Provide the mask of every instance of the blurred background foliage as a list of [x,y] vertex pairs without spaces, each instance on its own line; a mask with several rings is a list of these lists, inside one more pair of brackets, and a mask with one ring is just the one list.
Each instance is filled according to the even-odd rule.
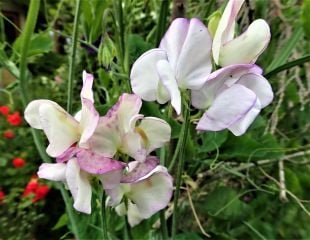
[[[310,47],[310,0],[247,0],[244,5],[238,19],[238,28],[241,33],[254,19],[263,18],[270,24],[272,36],[270,45],[257,62],[264,70],[275,92],[275,98],[272,104],[263,111],[245,135],[238,137],[226,132],[196,134],[193,125],[187,142],[185,170],[180,202],[181,209],[178,227],[178,239],[204,239],[207,233],[214,239],[309,239],[310,202],[310,176],[309,172],[310,136],[309,109],[310,62],[304,63],[277,73],[272,72],[282,65],[309,55]],[[222,10],[226,1],[216,0],[177,0],[173,1],[157,0],[82,0],[74,81],[74,110],[79,111],[79,92],[81,88],[81,75],[83,68],[94,74],[96,79],[94,85],[97,108],[102,115],[114,104],[121,93],[130,91],[129,76],[131,65],[143,52],[158,45],[160,39],[174,17],[182,15],[188,18],[198,17],[207,25],[211,15],[218,9]],[[12,127],[0,115],[0,151],[0,190],[6,194],[0,205],[0,239],[53,239],[70,237],[70,228],[61,197],[57,190],[51,190],[46,199],[37,204],[22,204],[27,200],[19,198],[25,186],[42,161],[37,153],[29,130],[24,123],[15,129],[15,139],[2,138],[2,133]],[[38,21],[28,54],[29,95],[33,98],[48,98],[66,107],[66,94],[75,2],[70,0],[42,0]],[[7,105],[14,111],[23,112],[18,85],[21,44],[20,36],[30,0],[1,0],[0,35],[0,106]],[[108,226],[112,237],[121,239],[125,236],[134,239],[159,238],[158,214],[124,234],[126,226],[124,219],[117,216],[113,210],[108,211]],[[81,216],[80,227],[85,229],[85,237],[96,238],[98,216],[94,215],[90,217]],[[143,103],[143,114],[165,118],[162,109],[166,107],[151,103]],[[172,148],[180,132],[179,119],[166,119],[172,125]],[[28,160],[24,168],[14,168],[10,160],[17,156],[22,156]],[[196,122],[201,113],[192,111],[192,122]],[[166,212],[169,227],[172,206]],[[166,8],[166,17],[163,22],[159,17]],[[94,207],[98,200],[94,191]],[[13,228],[23,224],[28,227]],[[12,221],[4,220],[9,216]],[[175,174],[173,167],[170,173]]]

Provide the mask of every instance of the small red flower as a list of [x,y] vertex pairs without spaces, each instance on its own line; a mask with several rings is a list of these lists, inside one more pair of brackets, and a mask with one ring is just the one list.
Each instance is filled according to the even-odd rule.
[[16,168],[21,168],[25,166],[26,162],[24,159],[20,158],[16,157],[18,158],[14,158],[12,161],[13,166]]
[[2,191],[0,191],[0,203],[2,203],[5,198],[5,193]]
[[10,110],[10,108],[8,106],[4,105],[2,106],[0,106],[0,113],[5,116],[9,114]]
[[45,198],[45,197],[48,193],[50,189],[49,188],[47,185],[39,185],[36,190],[34,199],[31,201],[36,202],[44,198]]
[[7,130],[3,132],[3,137],[7,139],[11,139],[15,137],[15,135],[13,131],[11,130]]
[[25,188],[22,196],[25,197],[32,193],[35,193],[37,188],[38,188],[39,184],[38,183],[38,179],[36,178],[31,178],[31,179],[28,183]]
[[21,117],[19,112],[14,112],[13,114],[9,114],[7,117],[7,121],[10,125],[15,126],[19,126],[22,122],[22,117]]

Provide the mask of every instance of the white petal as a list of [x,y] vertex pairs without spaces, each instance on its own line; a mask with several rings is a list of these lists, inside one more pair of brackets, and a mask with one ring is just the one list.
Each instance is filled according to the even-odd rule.
[[123,137],[121,146],[119,150],[123,153],[127,154],[131,157],[138,161],[143,162],[144,162],[145,159],[147,154],[146,150],[144,146],[143,140],[139,134],[134,132],[129,132]]
[[156,65],[161,82],[169,93],[171,98],[171,104],[172,106],[175,110],[178,115],[180,115],[181,111],[181,95],[175,78],[170,65],[168,61],[164,60],[159,60]]
[[127,210],[125,204],[126,203],[122,203],[117,206],[115,208],[116,213],[120,216],[125,216],[127,212]]
[[225,43],[221,50],[219,62],[221,66],[225,66],[233,64],[250,63],[254,63],[267,46],[270,40],[271,35],[269,26],[263,19],[258,19],[253,22],[243,34],[233,40],[229,41],[230,42]]
[[219,131],[228,128],[237,122],[245,116],[254,106],[257,100],[255,93],[243,86],[238,84],[236,84],[224,91],[219,95],[216,98],[209,109],[205,113],[199,122],[196,129],[198,130],[215,131]]
[[273,98],[273,92],[271,86],[267,80],[262,76],[257,74],[245,74],[247,75],[243,75],[237,83],[243,85],[248,88],[252,90],[257,96],[260,102],[262,108],[266,107],[268,105],[272,102]]
[[159,78],[156,67],[156,63],[160,60],[167,59],[166,53],[164,50],[158,49],[153,49],[146,52],[136,60],[132,67],[130,76],[132,89],[134,93],[146,101],[155,101],[157,98],[157,90],[158,86]]
[[216,64],[219,64],[219,58],[221,49],[223,45],[224,44],[228,41],[232,40],[234,36],[235,20],[240,9],[244,1],[245,0],[230,0],[225,8],[225,9],[217,27],[213,41],[212,49],[213,55],[214,60]]
[[81,171],[77,162],[77,159],[73,158],[74,159],[69,160],[67,164],[66,177],[66,181],[74,200],[74,208],[78,211],[89,214],[91,213],[91,201],[92,191],[91,186],[88,179],[87,174]]
[[175,70],[175,75],[178,82],[179,87],[183,89],[199,89],[203,85],[211,71],[212,66],[211,61],[211,49],[212,41],[208,30],[200,20],[193,18],[190,22],[187,35],[181,50],[178,61],[177,66]]
[[94,103],[94,98],[92,89],[93,81],[93,75],[88,73],[84,70],[83,73],[83,86],[81,92],[81,99],[87,99]]
[[161,119],[153,117],[147,117],[143,119],[138,127],[139,128],[143,130],[143,133],[142,138],[143,138],[144,133],[147,139],[145,139],[146,144],[147,154],[158,148],[162,147],[165,143],[169,142],[171,135],[171,129],[168,123],[165,121]]
[[121,170],[116,170],[108,172],[104,174],[99,175],[100,180],[104,189],[112,189],[118,186],[120,183],[122,177],[123,169],[119,169]]
[[66,164],[62,163],[53,163],[55,164],[48,163],[44,163],[39,167],[39,171],[37,173],[39,178],[48,179],[48,180],[57,181],[62,181],[64,182],[66,178],[65,174],[66,170]]
[[128,201],[128,209],[127,213],[128,221],[129,225],[132,227],[140,223],[143,219],[136,204],[135,204],[130,201]]
[[46,151],[50,156],[55,157],[59,156],[61,154],[73,144],[77,142],[80,138],[79,127],[78,122],[63,109],[52,104],[46,103],[42,103],[39,108],[39,115],[42,128],[48,139],[50,143]]

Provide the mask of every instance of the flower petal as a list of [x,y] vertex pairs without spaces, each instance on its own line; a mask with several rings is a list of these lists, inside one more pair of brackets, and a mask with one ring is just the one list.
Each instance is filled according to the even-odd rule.
[[119,150],[123,153],[127,154],[131,157],[138,161],[143,162],[145,161],[147,154],[146,150],[143,143],[143,140],[139,134],[134,132],[130,132],[123,136],[122,143]]
[[48,180],[57,181],[62,181],[64,182],[66,178],[65,174],[66,172],[66,164],[62,163],[53,163],[55,164],[48,163],[44,163],[39,167],[39,171],[37,173],[39,178],[48,179]]
[[164,60],[159,60],[156,65],[159,76],[162,83],[166,89],[169,93],[171,98],[171,104],[172,106],[175,110],[178,115],[180,115],[181,111],[181,95],[175,78],[170,65],[168,61]]
[[84,70],[83,73],[83,85],[80,96],[81,96],[81,100],[83,101],[83,99],[87,99],[93,103],[94,103],[94,98],[92,89],[93,81],[93,75],[88,73]]
[[142,134],[141,136],[145,138],[146,137],[145,141],[146,145],[147,153],[148,154],[154,150],[161,147],[166,143],[169,142],[171,135],[171,128],[167,122],[161,119],[153,117],[145,117],[137,128],[142,130]]
[[212,41],[208,30],[202,22],[198,18],[194,18],[190,20],[190,22],[186,38],[181,49],[177,64],[175,71],[175,75],[178,82],[179,87],[183,89],[199,89],[203,85],[211,71],[212,66],[211,61],[211,51]]
[[85,147],[87,146],[87,142],[93,134],[98,124],[99,120],[99,115],[95,108],[93,104],[90,100],[85,98],[86,99],[82,99],[82,103],[81,118],[79,128],[80,126],[81,138],[80,136],[79,146],[81,147]]
[[102,174],[98,176],[101,182],[103,187],[105,190],[110,189],[116,188],[120,183],[122,176],[124,164],[123,163],[123,167],[120,169],[115,170]]
[[143,219],[141,216],[140,212],[136,204],[135,204],[130,201],[128,201],[128,208],[127,215],[129,225],[132,227],[140,223]]
[[151,175],[143,177],[141,181],[131,184],[131,191],[126,196],[133,201],[136,205],[142,218],[146,219],[152,216],[153,214],[167,206],[171,198],[173,189],[172,178],[167,172],[166,167],[158,166],[150,173]]
[[126,173],[122,176],[121,181],[123,183],[130,183],[135,182],[151,172],[159,163],[159,159],[158,158],[153,156],[149,156],[145,161],[145,162],[142,163],[138,161],[134,161],[129,163],[129,171],[126,175]]
[[266,21],[262,20],[263,19],[258,19],[253,22],[243,34],[233,40],[226,43],[221,49],[220,54],[219,62],[221,66],[225,66],[233,64],[250,63],[254,63],[267,46],[270,40],[271,35],[269,26]]
[[60,107],[54,104],[46,103],[42,103],[39,108],[39,115],[42,128],[48,139],[50,143],[46,151],[49,155],[53,157],[57,157],[70,147],[70,146],[78,141],[80,137],[79,130],[78,132],[79,127],[78,122],[64,110]]
[[244,1],[245,0],[230,0],[226,6],[215,33],[212,46],[213,58],[216,64],[220,64],[219,63],[220,52],[223,45],[224,44],[229,41],[233,39],[234,36],[235,20],[240,9]]
[[69,189],[73,197],[74,201],[74,208],[78,211],[89,214],[91,213],[91,203],[92,191],[90,183],[87,174],[81,171],[77,161],[78,160],[74,158],[70,160],[69,160],[67,164],[66,177],[66,181]]
[[130,76],[132,88],[133,92],[146,101],[155,101],[157,98],[157,91],[159,80],[159,78],[156,67],[156,63],[160,60],[168,58],[165,51],[161,49],[156,48],[146,52],[136,60],[132,67]]
[[245,74],[247,75],[243,75],[237,83],[242,85],[253,91],[257,96],[260,102],[262,108],[266,107],[268,105],[272,102],[273,98],[273,92],[270,84],[263,76],[256,74]]
[[184,18],[177,18],[172,22],[160,43],[160,48],[164,50],[167,54],[169,63],[171,64],[171,69],[172,67],[174,73],[177,68],[178,60],[180,54],[187,35],[189,26],[189,20]]
[[57,156],[56,160],[58,163],[62,163],[67,161],[74,157],[78,152],[82,150],[82,149],[79,148],[75,146],[68,148],[66,151],[61,154],[62,155]]
[[255,105],[257,98],[254,92],[239,84],[235,84],[227,89],[217,96],[209,109],[205,112],[203,116],[200,120],[196,128],[197,130],[206,131],[219,131],[228,128],[237,122],[245,116]]
[[78,165],[79,163],[80,168],[89,173],[94,174],[102,174],[117,170],[123,169],[125,167],[123,163],[119,161],[113,160],[111,159],[87,150],[83,150],[77,153],[77,155]]

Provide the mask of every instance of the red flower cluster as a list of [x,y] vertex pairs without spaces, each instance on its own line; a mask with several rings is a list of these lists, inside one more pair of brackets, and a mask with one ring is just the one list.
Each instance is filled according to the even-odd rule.
[[5,115],[3,116],[7,116],[9,114],[10,110],[10,108],[8,106],[4,105],[2,106],[0,106],[0,114]]
[[2,203],[5,198],[5,193],[2,191],[0,191],[0,205]]
[[49,188],[47,185],[41,184],[38,183],[38,178],[36,177],[32,177],[28,183],[25,188],[22,196],[25,197],[30,196],[28,195],[32,194],[35,196],[31,199],[33,203],[38,201],[44,198],[48,193],[50,189]]
[[21,117],[19,112],[15,112],[12,114],[7,115],[7,121],[10,125],[14,126],[18,126],[21,125],[22,121],[22,117]]
[[12,161],[12,165],[13,163],[14,168],[21,168],[25,166],[26,162],[23,158],[16,157],[16,159],[15,157]]
[[13,131],[11,130],[7,130],[3,132],[3,137],[7,139],[11,139],[15,137],[15,135]]

